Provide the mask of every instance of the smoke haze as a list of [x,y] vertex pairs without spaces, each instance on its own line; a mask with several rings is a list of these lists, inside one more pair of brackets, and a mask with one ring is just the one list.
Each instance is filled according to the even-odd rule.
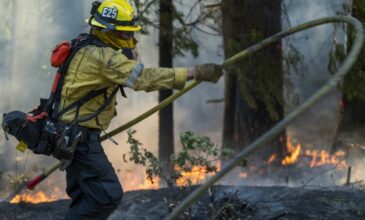
[[[39,98],[48,97],[55,70],[49,66],[49,57],[54,46],[62,40],[75,38],[79,33],[89,31],[84,21],[89,15],[90,6],[92,1],[76,1],[72,0],[58,1],[34,0],[16,0],[7,2],[1,1],[1,7],[11,9],[2,11],[6,14],[1,26],[9,34],[0,36],[2,49],[0,53],[2,60],[0,74],[1,80],[0,95],[1,99],[0,108],[1,113],[14,110],[29,111],[38,105]],[[215,141],[219,144],[221,126],[222,104],[208,106],[205,102],[210,99],[223,98],[223,83],[221,82],[218,86],[205,84],[178,101],[175,105],[175,139],[178,146],[180,132],[189,130],[193,130],[201,134],[212,136]],[[18,143],[12,137],[9,143],[1,136],[0,141],[0,156],[2,163],[1,170],[15,173],[28,172],[35,166],[42,167],[48,166],[57,161],[48,157],[35,155],[28,153],[23,154],[16,152],[15,147]],[[142,92],[134,92],[127,89],[128,100],[118,96],[118,115],[111,124],[110,129],[115,128],[143,113],[157,104],[157,92],[148,93]],[[126,144],[127,134],[121,134],[115,138],[120,145],[116,146],[107,141],[103,143],[106,152],[114,167],[121,170],[120,178],[123,183],[128,181],[123,174],[130,172],[136,172],[143,177],[143,171],[131,164],[122,163],[122,155],[130,150]],[[221,52],[221,37],[209,38],[205,37],[204,43],[200,45],[209,49],[201,51],[201,56],[197,59],[190,57],[186,58],[182,57],[175,60],[174,66],[192,66],[201,62],[218,62],[223,60],[218,58]],[[138,131],[136,136],[142,143],[146,143],[145,147],[157,154],[158,121],[156,114],[133,128]],[[151,34],[147,36],[140,36],[140,42],[138,46],[141,61],[148,67],[158,66],[158,58],[157,41],[158,31],[150,30]],[[58,172],[52,175],[48,184],[61,181],[64,188],[64,173]],[[217,55],[211,57],[212,52]],[[213,50],[209,48],[213,45]]]
[[[2,113],[17,109],[23,111],[29,111],[38,104],[38,98],[48,96],[55,70],[49,66],[49,56],[54,46],[63,39],[72,39],[80,33],[88,30],[84,21],[89,15],[90,6],[92,1],[81,1],[67,0],[59,1],[37,0],[0,1],[0,7],[10,9],[1,11],[2,19],[0,28],[4,32],[0,36],[0,78],[1,82],[0,91],[0,112]],[[327,25],[292,36],[289,40],[302,54],[304,64],[307,68],[303,73],[299,73],[289,69],[290,74],[288,78],[294,85],[294,92],[300,103],[311,95],[331,77],[327,69],[328,54],[334,35],[341,41],[346,42],[344,30],[339,28],[334,32],[334,25]],[[174,114],[175,120],[175,136],[176,148],[179,149],[179,133],[184,131],[191,130],[200,134],[210,136],[215,143],[220,144],[221,140],[223,109],[223,103],[207,104],[208,100],[224,98],[224,83],[222,79],[217,85],[205,83],[175,102]],[[313,147],[328,149],[337,123],[339,92],[335,91],[289,128],[296,139]],[[284,3],[287,13],[284,17],[285,28],[293,27],[306,21],[335,14],[342,11],[344,0],[314,0],[310,1],[296,0],[285,0]],[[15,172],[15,165],[18,173],[24,170],[30,171],[36,164],[43,167],[55,163],[54,159],[48,157],[16,153],[15,148],[17,142],[13,139],[7,143],[2,136],[0,142],[0,158],[2,163],[1,170]],[[157,104],[157,92],[149,93],[126,90],[129,99],[118,98],[118,115],[113,121],[109,129],[115,128],[135,117]],[[185,57],[177,57],[174,61],[174,66],[192,66],[196,64],[209,62],[220,63],[224,60],[222,46],[222,38],[206,35],[199,32],[194,32],[194,37],[200,44],[200,55],[196,58],[187,53]],[[125,144],[127,137],[125,133],[115,138],[120,145],[116,146],[107,141],[102,144],[115,169],[121,169],[120,178],[123,184],[127,184],[130,171],[134,173],[138,172],[143,177],[143,171],[131,164],[122,163],[122,155],[127,152],[129,147]],[[157,153],[158,138],[158,119],[156,114],[133,128],[138,131],[136,137],[152,152]],[[158,66],[157,31],[151,30],[149,36],[141,36],[138,48],[141,60],[147,67]],[[64,188],[64,173],[58,172],[49,179],[50,184],[60,182]],[[292,99],[288,99],[289,106],[294,103]],[[27,168],[22,168],[27,160]]]

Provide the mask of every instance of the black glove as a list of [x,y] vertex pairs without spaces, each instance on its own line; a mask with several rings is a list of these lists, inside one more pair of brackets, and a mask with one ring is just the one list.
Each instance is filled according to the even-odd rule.
[[215,83],[217,83],[222,76],[223,74],[223,69],[221,65],[213,64],[209,64],[204,64],[195,66],[195,70],[194,74],[195,80],[200,81],[207,81]]

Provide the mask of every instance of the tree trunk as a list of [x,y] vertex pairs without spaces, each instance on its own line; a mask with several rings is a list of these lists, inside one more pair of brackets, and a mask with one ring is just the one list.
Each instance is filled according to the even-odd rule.
[[[160,0],[160,15],[159,44],[159,65],[162,67],[172,67],[173,59],[172,49],[173,47],[173,5],[172,0]],[[170,164],[170,157],[174,152],[174,137],[173,108],[172,104],[165,108],[160,111],[159,116],[159,157],[160,161],[166,164],[164,172],[169,176],[170,174],[170,170],[168,165]],[[159,101],[162,101],[174,93],[172,90],[159,91]]]
[[[365,144],[364,131],[365,133],[365,86],[364,88],[365,82],[364,76],[365,68],[365,62],[363,58],[365,55],[365,50],[363,47],[360,57],[350,73],[345,77],[342,89],[343,93],[340,108],[340,119],[337,127],[337,131],[334,138],[332,152],[342,149],[359,152],[357,151],[364,148]],[[352,6],[353,12],[353,16],[363,22],[365,21],[365,0],[354,0]],[[350,41],[352,35],[350,32],[349,37]],[[356,154],[362,156],[357,153],[352,154]]]
[[[223,135],[224,145],[237,151],[258,138],[284,117],[283,98],[283,73],[281,43],[280,42],[230,67],[229,73],[237,75],[227,77],[226,82],[226,88],[224,124]],[[225,54],[226,58],[230,57],[244,49],[264,39],[265,38],[281,31],[281,0],[274,0],[270,1],[262,0],[222,0],[224,44]],[[284,132],[278,139],[267,146],[262,156],[266,158],[273,153],[284,156],[286,140]]]

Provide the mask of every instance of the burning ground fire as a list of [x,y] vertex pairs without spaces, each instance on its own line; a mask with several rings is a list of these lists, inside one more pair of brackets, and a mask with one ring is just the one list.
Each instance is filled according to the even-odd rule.
[[[341,151],[331,154],[324,150],[313,150],[304,148],[301,143],[294,143],[289,135],[287,142],[287,151],[288,153],[286,157],[280,161],[278,156],[274,154],[269,157],[265,164],[269,167],[276,161],[280,162],[281,165],[285,167],[297,165],[302,165],[306,167],[314,168],[329,165],[342,169],[346,168],[347,164],[345,160],[345,152]],[[160,179],[157,177],[153,178],[152,182],[147,179],[147,175],[138,175],[132,170],[127,170],[121,175],[125,181],[122,181],[124,190],[126,191],[143,190],[156,190],[160,188]],[[21,202],[30,203],[35,203],[52,202],[61,199],[67,198],[64,191],[57,187],[55,187],[52,193],[48,194],[42,191],[35,193],[31,192],[27,192],[21,195],[17,195],[10,203],[17,203]],[[203,183],[206,179],[215,173],[207,173],[207,168],[204,166],[193,166],[190,172],[182,171],[180,167],[175,167],[175,170],[181,174],[181,177],[176,180],[176,185],[180,187],[199,184]],[[251,174],[256,175],[266,175],[262,172],[253,166],[247,167],[247,172],[241,171],[238,175],[238,179],[247,179]],[[217,162],[216,167],[219,172],[221,168],[221,163]]]
[[160,180],[158,177],[154,177],[151,183],[150,179],[149,181],[146,174],[143,175],[145,176],[139,176],[132,170],[126,170],[126,172],[122,174],[124,180],[126,181],[122,181],[122,183],[124,191],[146,190],[155,190],[160,188]]
[[[304,149],[300,143],[294,144],[290,136],[288,136],[287,143],[287,150],[289,154],[281,161],[281,165],[286,166],[293,165],[301,161],[302,157],[310,160],[309,166],[312,168],[327,165],[333,165],[339,168],[346,168],[347,164],[345,160],[345,152],[341,151],[331,154],[327,151],[323,150],[316,150]],[[267,161],[268,164],[272,164],[277,158],[277,154],[272,154]]]
[[[148,180],[146,173],[143,178],[136,175],[132,170],[128,170],[123,174],[126,181],[123,181],[123,187],[125,191],[144,190],[156,190],[160,188],[160,179],[157,177],[153,178],[153,181]],[[58,200],[62,198],[67,198],[64,192],[59,188],[55,187],[53,191],[50,195],[42,191],[34,193],[30,191],[20,195],[18,195],[9,203],[13,203],[13,204],[22,202],[27,203],[32,203],[36,204],[39,203],[52,202]],[[176,181],[176,185],[180,187],[202,183],[207,177],[213,175],[212,173],[207,175],[206,172],[206,167],[202,166],[195,166],[192,168],[192,172],[181,172],[181,177]],[[216,166],[220,169],[220,163]]]
[[[181,175],[181,177],[176,180],[176,185],[180,187],[202,183],[206,178],[213,175],[213,173],[207,173],[207,167],[203,166],[193,166],[190,172],[181,171],[182,169],[178,167],[174,167],[177,172],[178,170]],[[221,166],[219,162],[216,166],[217,166],[217,170],[219,171]]]
[[35,204],[42,203],[51,202],[64,198],[64,193],[59,187],[55,187],[52,192],[51,195],[47,195],[44,191],[39,191],[35,193],[28,191],[26,193],[19,195],[18,195],[13,199],[9,202],[13,204],[14,204],[22,202],[27,203],[31,203]]

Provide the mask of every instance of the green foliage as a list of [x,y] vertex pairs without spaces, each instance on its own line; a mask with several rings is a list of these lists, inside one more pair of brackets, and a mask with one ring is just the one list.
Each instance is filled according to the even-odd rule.
[[[195,166],[204,167],[202,174],[208,174],[217,172],[217,167],[214,163],[222,158],[227,158],[231,156],[233,152],[231,150],[224,148],[221,149],[211,141],[209,137],[202,137],[197,135],[192,132],[186,132],[181,134],[180,138],[182,146],[182,150],[178,153],[171,156],[171,162],[168,166],[175,169],[172,170],[171,180],[175,182],[182,177],[182,172],[191,172]],[[129,128],[128,133],[128,139],[127,143],[130,144],[130,153],[122,155],[125,163],[129,161],[142,166],[146,168],[147,179],[152,182],[154,177],[159,177],[168,182],[169,180],[161,167],[168,165],[160,162],[154,154],[142,147],[142,144],[132,136],[137,132]],[[189,185],[193,182],[189,179],[186,179]],[[128,154],[129,158],[127,159]]]
[[[170,36],[173,41],[173,56],[183,56],[185,52],[190,52],[194,57],[198,57],[198,50],[199,46],[197,42],[193,39],[192,34],[194,30],[202,30],[197,26],[203,24],[207,21],[213,19],[212,14],[208,11],[199,10],[199,12],[191,23],[186,21],[192,18],[192,12],[197,10],[199,6],[202,6],[202,0],[196,0],[189,4],[191,8],[188,13],[184,13],[182,10],[177,7],[180,3],[184,3],[186,6],[186,1],[173,1],[173,7],[171,12],[164,12],[167,18],[171,19],[173,23],[173,30],[171,30]],[[157,0],[147,1],[135,0],[135,3],[140,21],[143,28],[141,34],[149,34],[148,28],[151,27],[161,30],[163,24],[160,23],[154,18],[159,16],[162,12],[158,9],[160,1],[165,1],[163,0]]]
[[[354,17],[358,18],[358,19],[364,23],[365,21],[365,1],[363,0],[355,0],[357,1],[352,1],[352,8],[353,13]],[[348,9],[348,11],[351,11],[351,9]],[[349,4],[350,5],[351,7],[351,4]]]
[[191,32],[188,28],[184,27],[180,28],[174,29],[173,34],[174,43],[173,54],[175,56],[179,56],[177,55],[183,56],[185,51],[189,51],[195,58],[199,55],[198,51],[199,47],[196,41],[193,40],[191,36]]
[[[359,100],[365,101],[365,59],[364,61],[365,53],[365,48],[363,48],[360,57],[353,68],[351,72],[346,75],[342,88],[344,94],[348,100],[358,99]],[[353,16],[363,22],[365,22],[365,1],[361,0],[362,1],[353,1]],[[349,33],[350,45],[356,35],[352,29]]]
[[129,160],[126,159],[126,154],[123,155],[123,158],[124,162],[128,162],[128,160],[137,164],[146,167],[146,172],[148,180],[149,180],[153,183],[153,179],[155,176],[159,176],[164,178],[165,180],[166,178],[163,173],[161,164],[160,163],[158,159],[153,155],[154,154],[143,148],[141,148],[142,144],[136,139],[132,136],[137,132],[134,130],[130,129],[127,131],[128,135],[128,139],[127,143],[130,144]]
[[[217,167],[213,163],[217,161],[218,158],[220,158],[219,150],[218,146],[213,143],[210,138],[205,136],[201,137],[189,131],[181,134],[180,138],[182,146],[182,150],[176,155],[172,155],[172,162],[174,166],[178,166],[182,171],[187,172],[191,172],[194,166],[206,167],[205,174],[214,173],[217,171]],[[175,170],[175,179],[181,177],[181,173]]]

